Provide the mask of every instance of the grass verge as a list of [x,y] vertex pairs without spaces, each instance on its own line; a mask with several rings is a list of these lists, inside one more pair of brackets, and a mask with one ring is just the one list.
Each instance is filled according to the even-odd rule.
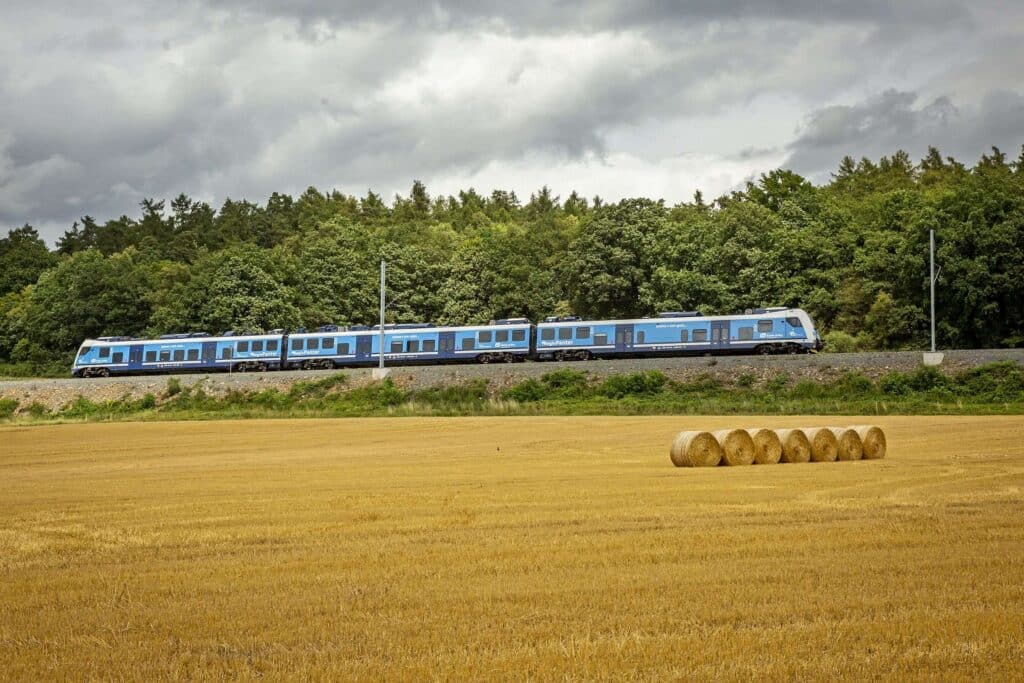
[[21,405],[14,399],[0,399],[0,420],[39,421],[96,421],[289,417],[453,416],[486,415],[829,414],[1024,414],[1024,368],[1013,362],[993,363],[949,376],[927,366],[911,372],[892,372],[876,380],[852,371],[828,382],[793,381],[783,373],[762,380],[742,374],[729,383],[707,373],[687,382],[672,381],[659,371],[613,376],[597,381],[581,370],[563,369],[496,391],[484,380],[408,391],[387,380],[350,387],[346,375],[340,373],[320,380],[296,382],[288,390],[232,391],[222,395],[209,394],[201,384],[183,387],[176,378],[170,378],[162,395],[126,396],[115,400],[95,401],[81,396],[53,411],[38,403]]

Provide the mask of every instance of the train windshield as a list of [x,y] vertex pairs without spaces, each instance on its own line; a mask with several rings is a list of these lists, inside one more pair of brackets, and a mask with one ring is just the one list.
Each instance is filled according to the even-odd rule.
[[87,346],[82,346],[80,349],[77,357],[80,358],[86,355],[91,349],[91,347]]

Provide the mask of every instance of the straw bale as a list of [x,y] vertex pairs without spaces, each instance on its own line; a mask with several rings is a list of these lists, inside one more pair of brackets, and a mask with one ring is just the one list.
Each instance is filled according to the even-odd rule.
[[750,428],[746,430],[750,435],[755,447],[754,464],[774,464],[779,462],[782,455],[782,443],[777,433],[773,430],[765,428]]
[[782,455],[779,462],[788,463],[804,463],[809,461],[811,448],[809,441],[803,431],[799,429],[781,429],[775,431],[779,438],[782,446]]
[[828,428],[813,427],[809,428],[802,428],[810,443],[811,447],[811,462],[828,462],[835,461],[838,455],[838,442],[834,434]]
[[838,445],[837,460],[849,461],[852,460],[860,460],[863,456],[863,446],[860,437],[856,431],[850,428],[830,427],[829,429],[837,439]]
[[704,431],[685,431],[679,433],[672,442],[670,453],[672,463],[678,467],[708,467],[718,465],[722,458],[722,449],[718,442],[710,432]]
[[872,425],[863,425],[850,427],[860,436],[863,447],[863,459],[880,459],[885,457],[887,448],[887,443],[885,435],[883,431],[880,427]]
[[751,465],[754,460],[756,448],[750,435],[745,429],[733,429],[729,430],[722,430],[714,432],[714,436],[722,447],[722,465]]

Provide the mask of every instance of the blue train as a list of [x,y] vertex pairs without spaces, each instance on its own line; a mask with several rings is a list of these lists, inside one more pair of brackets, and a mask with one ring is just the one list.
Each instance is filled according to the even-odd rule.
[[[752,309],[732,316],[702,316],[695,312],[664,312],[656,318],[605,321],[583,320],[577,317],[548,318],[535,325],[525,318],[496,320],[487,325],[440,327],[425,323],[385,325],[383,354],[387,365],[455,363],[481,363],[684,355],[768,353],[803,353],[820,350],[822,343],[809,315],[799,308]],[[265,334],[203,333],[164,335],[155,339],[104,337],[82,342],[71,372],[74,377],[105,377],[116,374],[132,374],[225,371],[241,372],[292,369],[321,369],[378,365],[381,348],[380,327],[355,326],[347,328],[328,325],[312,331],[275,330]]]

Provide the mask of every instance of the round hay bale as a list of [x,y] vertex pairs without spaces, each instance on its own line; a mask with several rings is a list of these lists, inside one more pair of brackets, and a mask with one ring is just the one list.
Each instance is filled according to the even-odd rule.
[[780,429],[775,431],[779,438],[782,446],[782,454],[779,462],[788,463],[804,463],[810,460],[811,447],[809,441],[803,431],[799,429]]
[[837,439],[838,443],[838,447],[837,460],[845,461],[860,460],[863,456],[863,446],[860,437],[855,430],[848,428],[844,428],[830,427],[829,429]]
[[781,458],[783,449],[781,441],[777,433],[773,430],[765,428],[750,428],[747,431],[751,437],[755,447],[754,464],[774,464],[779,462]]
[[731,466],[750,465],[754,462],[756,450],[755,445],[749,433],[743,429],[732,429],[730,430],[722,430],[714,432],[714,436],[722,446],[722,464]]
[[886,438],[883,431],[880,427],[871,425],[852,426],[850,429],[856,432],[861,440],[863,448],[863,459],[880,459],[885,457],[887,446]]
[[833,433],[827,428],[802,428],[811,445],[811,462],[827,462],[836,461],[838,454],[838,441]]
[[718,442],[710,432],[702,431],[685,431],[679,433],[673,441],[670,452],[672,463],[678,467],[710,467],[717,466],[722,458],[722,449]]

